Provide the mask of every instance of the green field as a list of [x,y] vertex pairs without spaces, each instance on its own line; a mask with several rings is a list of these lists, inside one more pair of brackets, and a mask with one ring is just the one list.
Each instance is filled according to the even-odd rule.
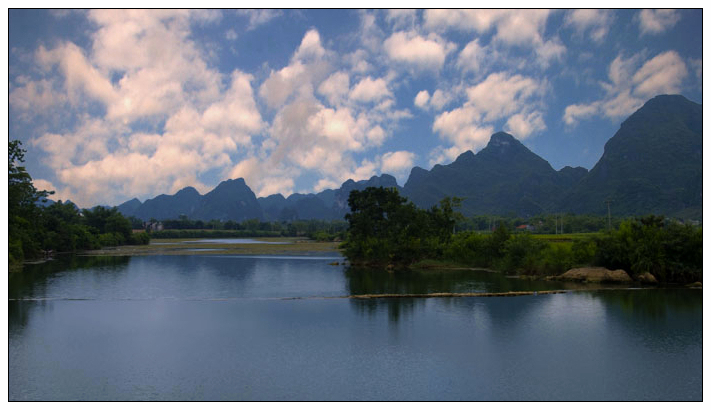
[[577,239],[591,239],[599,235],[599,233],[573,233],[569,234],[533,234],[532,236],[536,239],[551,242],[572,242]]

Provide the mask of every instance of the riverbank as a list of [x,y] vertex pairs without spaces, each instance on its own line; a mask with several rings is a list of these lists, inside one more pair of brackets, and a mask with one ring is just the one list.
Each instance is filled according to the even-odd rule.
[[244,240],[213,240],[213,238],[177,239],[154,239],[147,245],[134,246],[130,245],[113,247],[90,251],[81,252],[81,255],[125,256],[148,255],[181,255],[240,254],[252,255],[305,254],[325,252],[338,252],[338,242],[320,242],[300,237],[285,238],[281,237],[274,238],[244,238]]

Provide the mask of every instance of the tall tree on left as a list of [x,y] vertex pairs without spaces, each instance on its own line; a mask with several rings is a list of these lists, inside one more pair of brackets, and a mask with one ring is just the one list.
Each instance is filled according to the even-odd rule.
[[10,262],[18,262],[24,259],[36,256],[41,251],[42,235],[41,230],[37,221],[40,216],[40,210],[36,203],[46,201],[46,197],[54,192],[43,190],[37,190],[32,183],[32,178],[23,166],[25,150],[21,148],[20,140],[9,141],[8,152],[8,165],[9,169],[8,180],[8,234]]

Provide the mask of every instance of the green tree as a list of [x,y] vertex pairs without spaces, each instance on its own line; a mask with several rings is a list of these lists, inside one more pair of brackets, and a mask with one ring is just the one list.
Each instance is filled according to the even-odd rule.
[[350,192],[348,203],[351,210],[345,217],[349,224],[343,249],[347,257],[353,261],[360,261],[370,263],[394,263],[406,265],[424,258],[441,257],[445,246],[450,242],[456,216],[454,209],[458,205],[458,200],[446,199],[439,205],[426,211],[419,209],[400,195],[395,188],[369,187],[362,191],[356,190]]
[[9,141],[8,152],[8,163],[9,167],[8,182],[8,231],[9,253],[10,262],[16,263],[26,258],[33,257],[39,254],[41,250],[43,236],[40,225],[36,223],[40,218],[41,213],[36,203],[42,201],[46,201],[46,196],[54,193],[43,190],[37,190],[34,186],[30,175],[23,166],[25,150],[21,148],[20,140]]

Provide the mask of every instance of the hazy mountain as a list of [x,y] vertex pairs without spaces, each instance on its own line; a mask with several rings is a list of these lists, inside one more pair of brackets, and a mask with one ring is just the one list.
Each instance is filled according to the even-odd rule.
[[618,132],[606,143],[602,157],[586,176],[561,200],[561,209],[577,213],[607,213],[606,200],[611,200],[611,210],[615,215],[658,214],[700,217],[702,213],[702,177],[703,169],[702,138],[703,107],[678,95],[662,95],[652,99],[623,122]]
[[526,216],[548,212],[607,213],[606,199],[612,200],[611,208],[616,215],[639,215],[653,213],[675,216],[701,218],[702,211],[702,106],[679,96],[664,95],[653,98],[621,124],[620,130],[606,143],[603,156],[590,172],[581,167],[565,167],[556,172],[546,160],[531,151],[511,135],[501,132],[494,134],[486,147],[476,154],[468,150],[449,165],[435,165],[430,171],[414,166],[404,187],[399,188],[394,177],[385,174],[361,181],[346,180],[339,189],[330,189],[314,194],[293,194],[286,198],[281,193],[258,199],[242,179],[224,181],[203,197],[193,188],[185,188],[173,195],[160,195],[141,204],[136,198],[119,205],[121,213],[136,216],[144,220],[178,218],[181,214],[193,219],[241,220],[256,218],[265,220],[340,219],[349,211],[347,201],[351,190],[372,187],[398,187],[402,193],[420,207],[427,208],[437,204],[445,195],[464,198],[461,211],[466,215],[489,214]]
[[562,185],[569,188],[580,182],[588,173],[587,169],[583,167],[574,167],[567,166],[558,171],[559,179]]
[[121,204],[117,206],[118,211],[122,214],[126,216],[134,216],[135,213],[142,204],[137,198],[134,198]]
[[349,210],[347,204],[348,196],[353,189],[364,189],[368,187],[398,187],[395,178],[387,174],[379,176],[373,176],[369,180],[355,181],[350,179],[343,183],[339,189],[328,189],[316,194],[305,194],[295,193],[286,198],[280,195],[272,195],[258,200],[264,211],[265,217],[269,220],[321,219],[325,220],[342,219]]
[[158,220],[173,219],[177,219],[182,215],[191,216],[198,207],[202,197],[194,187],[187,187],[182,189],[173,195],[162,194],[152,199],[147,200],[134,211],[135,216],[140,219],[147,220],[154,218]]
[[286,198],[281,194],[275,194],[265,197],[261,197],[257,198],[258,203],[262,209],[265,219],[269,221],[277,220],[281,219],[279,217],[282,210],[286,205]]
[[343,183],[341,187],[334,192],[334,201],[332,206],[332,210],[336,218],[342,218],[351,210],[348,206],[348,198],[352,190],[362,190],[369,187],[379,187],[390,188],[395,187],[402,191],[402,188],[398,186],[395,178],[388,174],[383,174],[380,176],[373,176],[368,180],[354,181],[350,179]]
[[455,196],[463,198],[461,213],[466,215],[483,214],[500,214],[533,215],[553,209],[556,204],[556,200],[569,185],[567,185],[580,171],[573,170],[560,173],[554,170],[548,162],[532,152],[512,136],[501,131],[492,136],[487,146],[476,154],[469,151],[462,154],[450,165],[436,165],[429,171],[418,168],[414,168],[402,192],[418,206],[425,208],[435,205],[443,196]]
[[248,219],[264,219],[264,215],[255,195],[251,189],[247,186],[243,178],[239,178],[234,180],[230,179],[222,182],[214,189],[202,197],[198,207],[194,212],[189,215],[192,219],[209,220],[213,219],[224,220],[242,221]]

